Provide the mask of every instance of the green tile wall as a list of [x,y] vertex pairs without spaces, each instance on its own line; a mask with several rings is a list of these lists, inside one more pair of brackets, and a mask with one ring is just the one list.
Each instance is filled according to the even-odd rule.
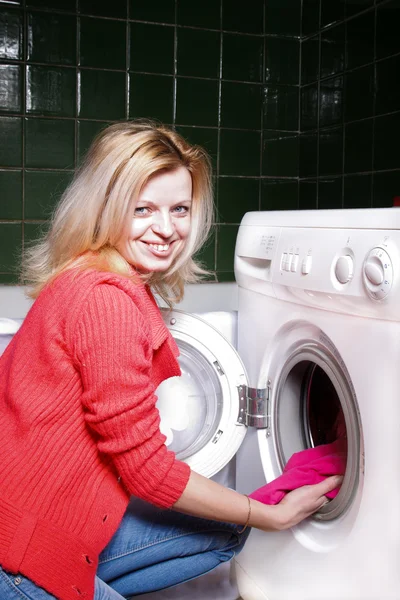
[[[96,133],[111,122],[138,117],[156,118],[177,129],[190,141],[204,145],[213,161],[217,223],[201,258],[219,282],[233,280],[233,255],[237,226],[247,210],[298,208],[300,51],[301,0],[249,0],[244,4],[230,0],[120,0],[0,0],[0,199],[0,283],[16,282],[18,253],[42,231],[55,205]],[[327,68],[337,68],[335,56],[327,53]],[[383,123],[380,131],[383,136],[389,124]],[[367,22],[364,26],[366,45],[368,38]],[[360,61],[355,47],[353,61]],[[387,73],[382,71],[382,81],[387,81]]]
[[400,39],[397,26],[400,21],[400,2],[395,0],[304,0],[302,5],[300,113],[299,208],[323,208],[390,207],[395,197],[400,196]]

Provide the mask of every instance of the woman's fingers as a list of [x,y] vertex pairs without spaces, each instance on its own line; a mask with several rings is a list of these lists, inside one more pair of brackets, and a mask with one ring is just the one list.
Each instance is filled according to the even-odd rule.
[[327,478],[323,481],[319,483],[314,486],[315,491],[321,496],[323,496],[334,489],[341,485],[343,480],[343,476],[334,475],[336,476],[331,476]]

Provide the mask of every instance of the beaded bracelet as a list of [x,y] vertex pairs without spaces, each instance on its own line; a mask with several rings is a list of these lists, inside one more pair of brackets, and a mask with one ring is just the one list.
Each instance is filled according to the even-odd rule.
[[248,501],[248,513],[246,522],[242,529],[238,531],[239,534],[243,533],[245,531],[249,524],[251,515],[251,504],[250,499],[246,494],[246,497]]

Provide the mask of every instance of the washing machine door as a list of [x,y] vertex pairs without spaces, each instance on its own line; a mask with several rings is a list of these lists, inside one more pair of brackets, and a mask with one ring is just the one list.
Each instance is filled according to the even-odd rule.
[[165,380],[156,390],[157,404],[161,418],[161,429],[167,437],[166,443],[169,448],[174,451],[179,459],[188,463],[193,470],[207,477],[211,477],[223,468],[235,454],[243,441],[247,428],[245,424],[241,423],[243,406],[242,391],[247,385],[247,378],[243,364],[236,351],[217,329],[199,317],[179,310],[162,309],[163,317],[180,350],[179,361],[182,375]]

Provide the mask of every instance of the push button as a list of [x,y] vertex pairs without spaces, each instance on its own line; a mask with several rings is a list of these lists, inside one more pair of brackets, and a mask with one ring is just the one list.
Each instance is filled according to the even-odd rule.
[[304,274],[305,275],[310,273],[312,265],[312,256],[308,256],[304,258],[302,264],[302,274]]
[[293,258],[291,264],[291,271],[293,272],[297,272],[299,260],[299,256],[300,255],[296,254],[292,256],[294,257]]

